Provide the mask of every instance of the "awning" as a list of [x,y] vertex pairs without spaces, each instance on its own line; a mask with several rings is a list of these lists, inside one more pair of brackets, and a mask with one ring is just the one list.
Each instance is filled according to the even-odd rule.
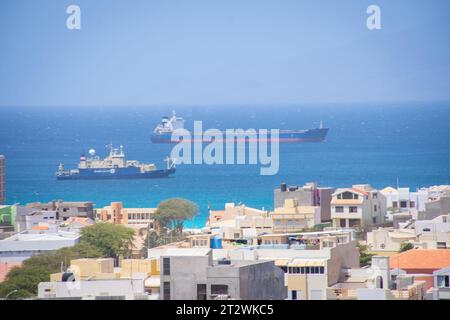
[[295,259],[290,263],[287,265],[290,267],[316,267],[325,266],[325,261],[321,260],[307,260],[299,259]]
[[287,266],[288,266],[288,265],[291,260],[292,259],[276,259],[275,261],[275,265],[280,267]]

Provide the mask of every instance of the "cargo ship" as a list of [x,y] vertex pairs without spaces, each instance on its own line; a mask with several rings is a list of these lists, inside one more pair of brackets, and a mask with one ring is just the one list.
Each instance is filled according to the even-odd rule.
[[[321,121],[319,128],[300,130],[279,130],[278,142],[283,143],[314,142],[323,142],[330,128],[324,128]],[[181,117],[177,116],[174,111],[171,117],[163,117],[159,124],[155,128],[151,136],[151,141],[154,143],[178,143],[181,139],[176,138],[172,139],[172,133],[178,129],[184,129],[184,124],[185,120]],[[269,134],[263,137],[257,131],[255,138],[250,137],[243,134],[242,136],[237,135],[231,139],[235,141],[243,140],[247,141],[258,140],[256,141],[263,140],[269,141],[273,140]],[[208,142],[201,136],[196,136],[195,133],[193,137],[192,134],[188,142],[200,141],[201,142]],[[227,140],[225,132],[222,132],[222,142]]]
[[166,158],[167,164],[167,168],[158,170],[154,163],[147,164],[141,163],[135,160],[126,160],[123,147],[115,148],[110,143],[109,148],[109,156],[103,159],[95,155],[95,149],[89,149],[89,158],[82,154],[77,169],[66,170],[61,162],[56,173],[56,180],[63,180],[102,179],[126,179],[149,178],[163,178],[175,173],[176,169],[174,160],[170,158]]

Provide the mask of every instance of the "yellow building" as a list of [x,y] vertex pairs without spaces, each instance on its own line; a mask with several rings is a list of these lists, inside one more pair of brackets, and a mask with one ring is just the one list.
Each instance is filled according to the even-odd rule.
[[153,216],[157,208],[124,208],[122,202],[112,202],[109,206],[103,207],[105,208],[96,209],[96,218],[101,221],[127,225],[132,226],[146,226],[150,224],[150,228],[154,228],[153,224],[154,222]]
[[299,206],[297,200],[293,199],[286,199],[284,203],[283,207],[276,208],[272,213],[271,211],[270,216],[273,221],[273,232],[275,233],[292,232],[299,231],[306,228],[311,228],[315,225],[320,223],[320,207],[316,206]]

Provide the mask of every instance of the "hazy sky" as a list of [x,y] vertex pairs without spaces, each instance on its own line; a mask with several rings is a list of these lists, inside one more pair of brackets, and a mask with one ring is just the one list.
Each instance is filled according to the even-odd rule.
[[[330,102],[424,101],[450,100],[450,0],[220,0],[70,0],[0,0],[0,106],[31,105],[166,105],[255,104]],[[77,3],[81,8],[82,30],[69,31],[66,27],[66,7]],[[367,8],[371,3],[381,6],[382,30],[369,31],[366,26]]]

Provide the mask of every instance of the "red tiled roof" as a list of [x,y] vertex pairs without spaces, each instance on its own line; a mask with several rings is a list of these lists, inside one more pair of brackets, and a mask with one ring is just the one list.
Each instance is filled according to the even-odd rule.
[[450,249],[412,249],[395,255],[390,257],[390,265],[391,269],[399,268],[405,270],[409,269],[432,270],[438,270],[450,266]]
[[356,188],[351,188],[351,190],[356,191],[354,192],[360,193],[364,195],[368,195],[369,193],[363,190]]

